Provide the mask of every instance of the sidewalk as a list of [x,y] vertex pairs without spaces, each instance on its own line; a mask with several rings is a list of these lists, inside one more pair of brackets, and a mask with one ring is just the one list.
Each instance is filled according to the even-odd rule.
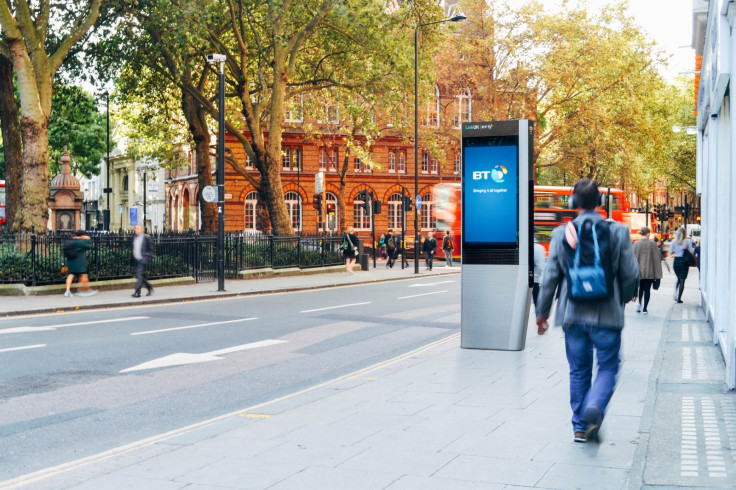
[[[602,429],[602,444],[574,444],[568,402],[568,374],[562,331],[553,327],[542,337],[530,325],[526,349],[520,352],[460,350],[459,334],[386,362],[295,394],[72,463],[0,484],[1,488],[148,489],[417,489],[584,488],[605,489],[675,487],[732,488],[736,477],[736,406],[734,394],[725,391],[721,353],[712,343],[700,308],[696,273],[689,276],[683,305],[674,305],[671,296],[675,275],[666,273],[661,289],[653,293],[648,316],[638,314],[628,305],[622,352],[623,362],[619,382]],[[335,274],[323,284],[370,280],[406,277],[414,273],[394,267],[347,276]],[[301,284],[275,279],[261,285],[263,290],[294,287],[318,287],[316,275]],[[209,295],[217,285],[196,286]],[[244,293],[257,286],[239,285]],[[235,290],[234,280],[225,286]]]
[[[225,279],[225,291],[219,292],[217,280],[197,283],[159,287],[160,281],[153,280],[154,293],[148,297],[144,288],[141,298],[133,298],[133,281],[127,289],[103,290],[92,296],[81,296],[63,297],[63,286],[59,294],[39,296],[0,296],[0,317],[25,314],[60,312],[128,305],[167,303],[174,301],[191,301],[197,299],[207,299],[278,292],[284,292],[370,282],[407,279],[414,276],[414,263],[410,262],[409,267],[402,270],[400,262],[388,270],[385,266],[385,261],[378,261],[375,269],[371,261],[368,271],[362,271],[356,266],[354,274],[348,277],[344,265],[314,269],[283,269],[274,271],[275,277],[255,279]],[[445,268],[442,261],[430,271],[425,270],[424,262],[420,261],[419,276],[429,276],[461,272],[459,267]],[[96,285],[91,283],[92,289]]]

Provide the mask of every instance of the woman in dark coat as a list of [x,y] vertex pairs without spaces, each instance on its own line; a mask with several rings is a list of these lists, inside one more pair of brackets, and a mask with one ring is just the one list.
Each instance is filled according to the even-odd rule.
[[675,287],[675,293],[674,298],[677,303],[684,303],[681,299],[684,289],[684,284],[687,277],[690,266],[685,257],[685,249],[693,253],[693,247],[690,240],[686,239],[686,233],[685,228],[681,228],[677,231],[675,239],[670,243],[670,252],[674,257],[673,269],[677,277],[677,283]]
[[72,239],[75,250],[74,257],[66,256],[66,262],[68,270],[68,275],[66,279],[66,291],[64,295],[66,297],[72,296],[71,287],[75,275],[79,275],[79,282],[80,286],[78,294],[88,295],[96,293],[96,290],[90,290],[89,287],[88,273],[86,265],[86,251],[94,247],[89,236],[85,235],[83,231],[79,230],[75,232],[75,237]]
[[346,269],[349,276],[353,274],[353,269],[358,253],[358,239],[354,232],[354,228],[350,225],[343,237],[343,244],[347,243],[347,248],[344,247],[343,254],[346,260]]

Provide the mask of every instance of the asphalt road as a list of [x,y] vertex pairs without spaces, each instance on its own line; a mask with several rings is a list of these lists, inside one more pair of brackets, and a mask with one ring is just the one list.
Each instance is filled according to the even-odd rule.
[[261,296],[17,318],[0,320],[0,459],[0,481],[73,460],[281,397],[401,354],[459,331],[460,279],[454,276],[426,278]]

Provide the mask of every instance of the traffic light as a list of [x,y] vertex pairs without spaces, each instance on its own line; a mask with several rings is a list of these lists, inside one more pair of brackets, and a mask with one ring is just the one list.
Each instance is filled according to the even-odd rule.
[[407,212],[412,210],[412,198],[409,196],[405,196],[403,197],[404,211],[408,211]]
[[370,192],[366,189],[363,190],[358,192],[356,199],[363,202],[360,205],[364,210],[366,214],[370,213],[369,193]]
[[322,206],[322,193],[318,193],[313,195],[313,206],[317,211],[321,212]]
[[684,205],[683,210],[683,217],[686,219],[688,219],[690,214],[690,204],[686,202]]
[[372,202],[373,206],[373,214],[376,215],[381,214],[381,201],[377,200],[373,200]]
[[334,214],[335,212],[335,204],[333,203],[327,203],[326,206],[326,210],[327,214]]

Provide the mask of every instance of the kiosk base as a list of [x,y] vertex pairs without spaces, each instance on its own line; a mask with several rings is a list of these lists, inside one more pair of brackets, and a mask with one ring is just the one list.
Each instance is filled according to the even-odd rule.
[[528,286],[528,278],[526,269],[516,266],[463,265],[462,271],[461,328],[461,347],[473,349],[506,350],[518,351],[525,349],[525,344],[531,299],[531,290]]

